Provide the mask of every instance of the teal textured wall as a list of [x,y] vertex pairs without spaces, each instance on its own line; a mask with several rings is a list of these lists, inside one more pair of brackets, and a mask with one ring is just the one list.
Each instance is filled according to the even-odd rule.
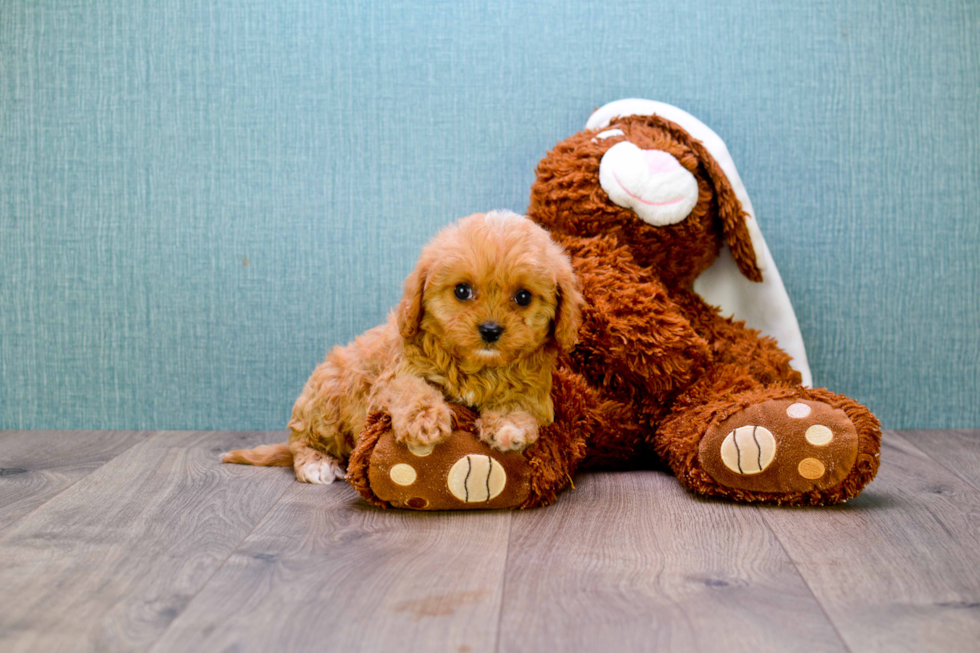
[[524,210],[536,162],[558,141],[581,128],[591,110],[615,98],[638,96],[674,103],[711,125],[728,142],[797,310],[817,384],[851,395],[876,411],[888,428],[980,426],[980,119],[980,9],[976,3],[895,1],[621,2],[344,2],[240,0],[12,1],[0,8],[0,428],[281,429],[306,378],[327,350],[383,320],[423,242],[442,225],[463,214],[496,207]]

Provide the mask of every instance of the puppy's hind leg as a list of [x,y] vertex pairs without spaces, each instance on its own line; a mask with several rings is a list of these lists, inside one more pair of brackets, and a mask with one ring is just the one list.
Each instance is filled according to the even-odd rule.
[[337,478],[345,478],[344,464],[353,447],[354,437],[363,427],[363,418],[359,421],[353,411],[363,398],[363,387],[370,385],[355,362],[363,358],[349,347],[334,349],[314,371],[294,405],[291,419],[287,426],[289,430],[289,448],[293,456],[293,467],[298,481],[326,485]]
[[335,479],[345,479],[346,472],[340,461],[329,455],[314,449],[302,440],[290,443],[289,447],[293,457],[293,467],[298,481],[316,484],[331,484]]

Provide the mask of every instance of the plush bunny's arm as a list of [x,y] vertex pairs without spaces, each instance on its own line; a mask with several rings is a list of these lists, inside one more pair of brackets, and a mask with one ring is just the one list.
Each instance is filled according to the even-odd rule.
[[711,354],[708,345],[694,330],[668,295],[664,286],[637,266],[627,250],[610,237],[589,238],[561,237],[561,241],[571,256],[585,301],[578,351],[585,363],[587,375],[606,386],[640,384],[650,392],[663,393],[686,386],[699,376]]

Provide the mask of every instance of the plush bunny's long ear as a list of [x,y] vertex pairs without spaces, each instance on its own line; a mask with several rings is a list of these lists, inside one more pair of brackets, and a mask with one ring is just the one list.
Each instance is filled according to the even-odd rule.
[[634,115],[656,115],[677,124],[705,146],[727,178],[746,215],[745,224],[755,253],[756,265],[764,280],[754,283],[744,276],[728,248],[724,248],[719,257],[712,266],[698,277],[694,284],[695,291],[707,302],[720,307],[723,315],[746,321],[747,326],[774,338],[792,358],[792,367],[801,373],[804,385],[811,386],[812,380],[805,348],[795,313],[778,271],[755,218],[754,209],[725,144],[718,135],[700,121],[681,109],[661,102],[639,99],[625,99],[609,103],[594,112],[586,124],[586,129],[592,130],[608,126],[614,119]]

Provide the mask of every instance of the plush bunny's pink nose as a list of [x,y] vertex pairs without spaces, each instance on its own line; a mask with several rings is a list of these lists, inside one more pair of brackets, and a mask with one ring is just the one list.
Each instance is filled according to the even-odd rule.
[[643,157],[650,174],[659,174],[672,171],[681,167],[678,161],[672,156],[666,152],[661,150],[643,150]]
[[697,179],[679,161],[668,152],[660,150],[645,150],[628,141],[620,141],[608,149],[601,158],[599,176],[600,185],[612,202],[618,206],[631,209],[643,221],[655,226],[675,224],[689,216],[699,198]]

